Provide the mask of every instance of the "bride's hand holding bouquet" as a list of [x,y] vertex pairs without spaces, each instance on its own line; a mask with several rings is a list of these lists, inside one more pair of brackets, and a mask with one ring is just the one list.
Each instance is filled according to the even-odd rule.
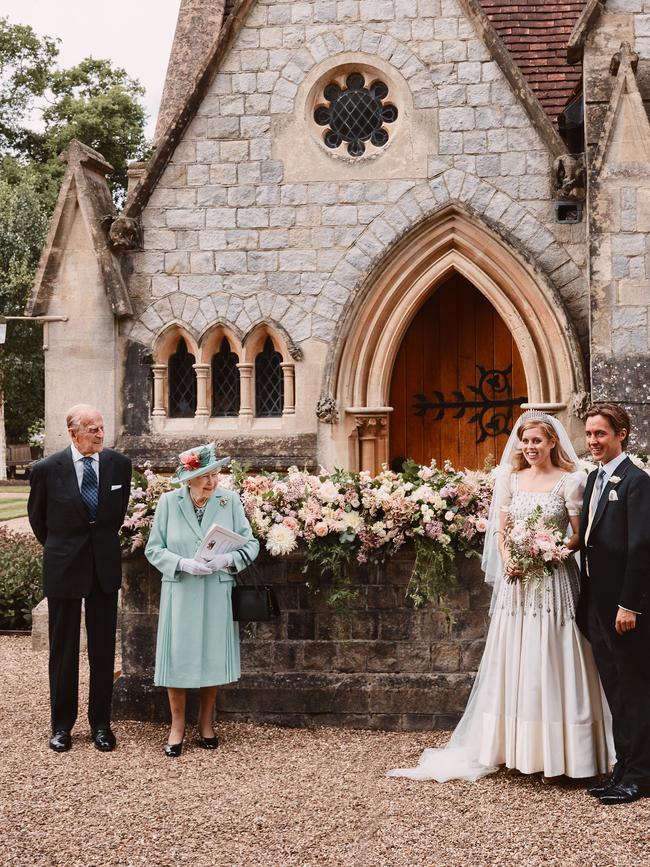
[[531,580],[541,583],[544,579],[552,574],[552,569],[565,560],[574,552],[565,544],[565,532],[553,521],[544,519],[541,507],[537,506],[526,519],[507,520],[504,534],[505,564],[505,579],[513,583],[518,581],[524,584]]

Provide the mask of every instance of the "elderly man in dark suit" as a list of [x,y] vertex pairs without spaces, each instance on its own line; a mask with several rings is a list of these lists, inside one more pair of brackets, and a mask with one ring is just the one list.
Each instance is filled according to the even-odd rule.
[[33,531],[43,546],[44,595],[48,598],[50,655],[49,666],[52,736],[49,746],[56,752],[66,752],[72,745],[71,732],[77,717],[80,619],[82,598],[84,600],[90,674],[88,716],[95,747],[101,751],[111,751],[117,742],[110,726],[118,594],[121,581],[121,558],[119,534],[130,496],[131,462],[128,457],[104,447],[104,423],[100,411],[89,405],[81,404],[71,408],[66,419],[71,446],[38,462],[32,470],[28,514]]
[[625,453],[630,431],[630,419],[623,407],[612,403],[599,403],[589,409],[586,420],[587,444],[599,468],[590,474],[586,485],[580,532],[581,546],[582,586],[577,615],[578,624],[590,641],[612,715],[616,760],[612,775],[602,783],[587,790],[605,804],[630,803],[650,793],[650,476],[634,465]]

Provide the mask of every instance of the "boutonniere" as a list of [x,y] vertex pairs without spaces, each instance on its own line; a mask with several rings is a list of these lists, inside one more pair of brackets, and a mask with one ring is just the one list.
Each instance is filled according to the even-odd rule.
[[621,480],[621,477],[614,475],[612,475],[609,480],[610,485],[614,485],[618,484]]
[[609,501],[618,501],[618,497],[616,491],[612,489],[609,493]]
[[223,497],[219,499],[219,504],[221,507],[225,507],[228,503],[228,499],[227,497]]

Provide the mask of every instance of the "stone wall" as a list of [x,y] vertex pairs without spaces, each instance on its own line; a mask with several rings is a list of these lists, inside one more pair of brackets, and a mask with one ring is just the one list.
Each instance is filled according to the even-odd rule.
[[[220,689],[218,697],[218,717],[290,725],[333,725],[351,727],[412,730],[454,726],[463,710],[484,645],[490,590],[484,583],[478,560],[459,560],[459,587],[449,599],[452,625],[441,611],[431,607],[414,610],[405,603],[404,594],[413,563],[412,555],[405,551],[385,565],[377,568],[354,567],[360,595],[348,617],[337,616],[327,605],[324,592],[315,595],[306,588],[301,555],[276,560],[264,555],[257,561],[266,580],[275,586],[282,612],[278,621],[251,626],[252,635],[242,640],[242,678],[237,684]],[[122,674],[115,688],[114,709],[116,718],[167,719],[166,691],[152,686],[160,577],[142,558],[126,561],[122,595]]]
[[627,407],[633,420],[633,448],[639,451],[650,449],[650,212],[650,124],[644,103],[650,96],[650,16],[643,0],[613,0],[606,7],[586,44],[584,56],[586,122],[587,143],[590,155],[589,197],[590,265],[592,336],[592,394],[595,400],[617,400]]
[[[243,339],[259,321],[280,323],[303,357],[295,368],[296,414],[282,419],[281,435],[319,434],[319,461],[327,459],[314,411],[332,357],[324,351],[341,332],[364,283],[401,239],[435,212],[456,202],[492,230],[532,268],[554,304],[566,305],[586,357],[588,349],[585,225],[557,225],[551,182],[551,155],[508,81],[457,0],[371,0],[360,2],[258,2],[254,6],[143,211],[144,249],[131,254],[129,289],[137,315],[122,327],[123,337],[151,352],[163,328],[175,322],[199,343],[213,324],[223,323]],[[357,160],[326,152],[312,118],[314,89],[331,68],[354,63],[374,67],[387,82],[401,113],[386,149]],[[230,435],[217,421],[153,419],[151,428],[165,436],[202,431],[206,423],[211,436]],[[237,431],[252,436],[280,436],[261,419],[237,419]],[[335,459],[346,466],[349,459],[342,445]]]

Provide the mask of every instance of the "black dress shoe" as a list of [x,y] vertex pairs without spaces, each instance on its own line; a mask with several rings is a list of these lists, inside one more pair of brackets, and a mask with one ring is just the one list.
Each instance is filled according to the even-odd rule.
[[173,758],[178,757],[182,754],[183,740],[179,744],[172,744],[166,743],[164,747],[164,753],[166,757]]
[[600,796],[600,802],[608,805],[631,803],[643,797],[644,794],[636,783],[626,783],[622,781],[608,788],[604,794]]
[[618,781],[613,774],[611,775],[599,783],[591,787],[586,790],[587,794],[594,797],[600,797],[608,791],[614,786],[617,785]]
[[64,752],[71,749],[72,743],[71,734],[67,731],[63,730],[59,730],[54,732],[50,740],[49,745],[52,750],[56,752]]
[[105,728],[97,728],[92,734],[93,741],[95,746],[99,751],[108,752],[114,750],[116,743],[116,738],[109,726]]
[[202,748],[208,750],[215,750],[218,746],[218,739],[216,736],[210,737],[206,737],[199,735],[198,741],[198,745]]

